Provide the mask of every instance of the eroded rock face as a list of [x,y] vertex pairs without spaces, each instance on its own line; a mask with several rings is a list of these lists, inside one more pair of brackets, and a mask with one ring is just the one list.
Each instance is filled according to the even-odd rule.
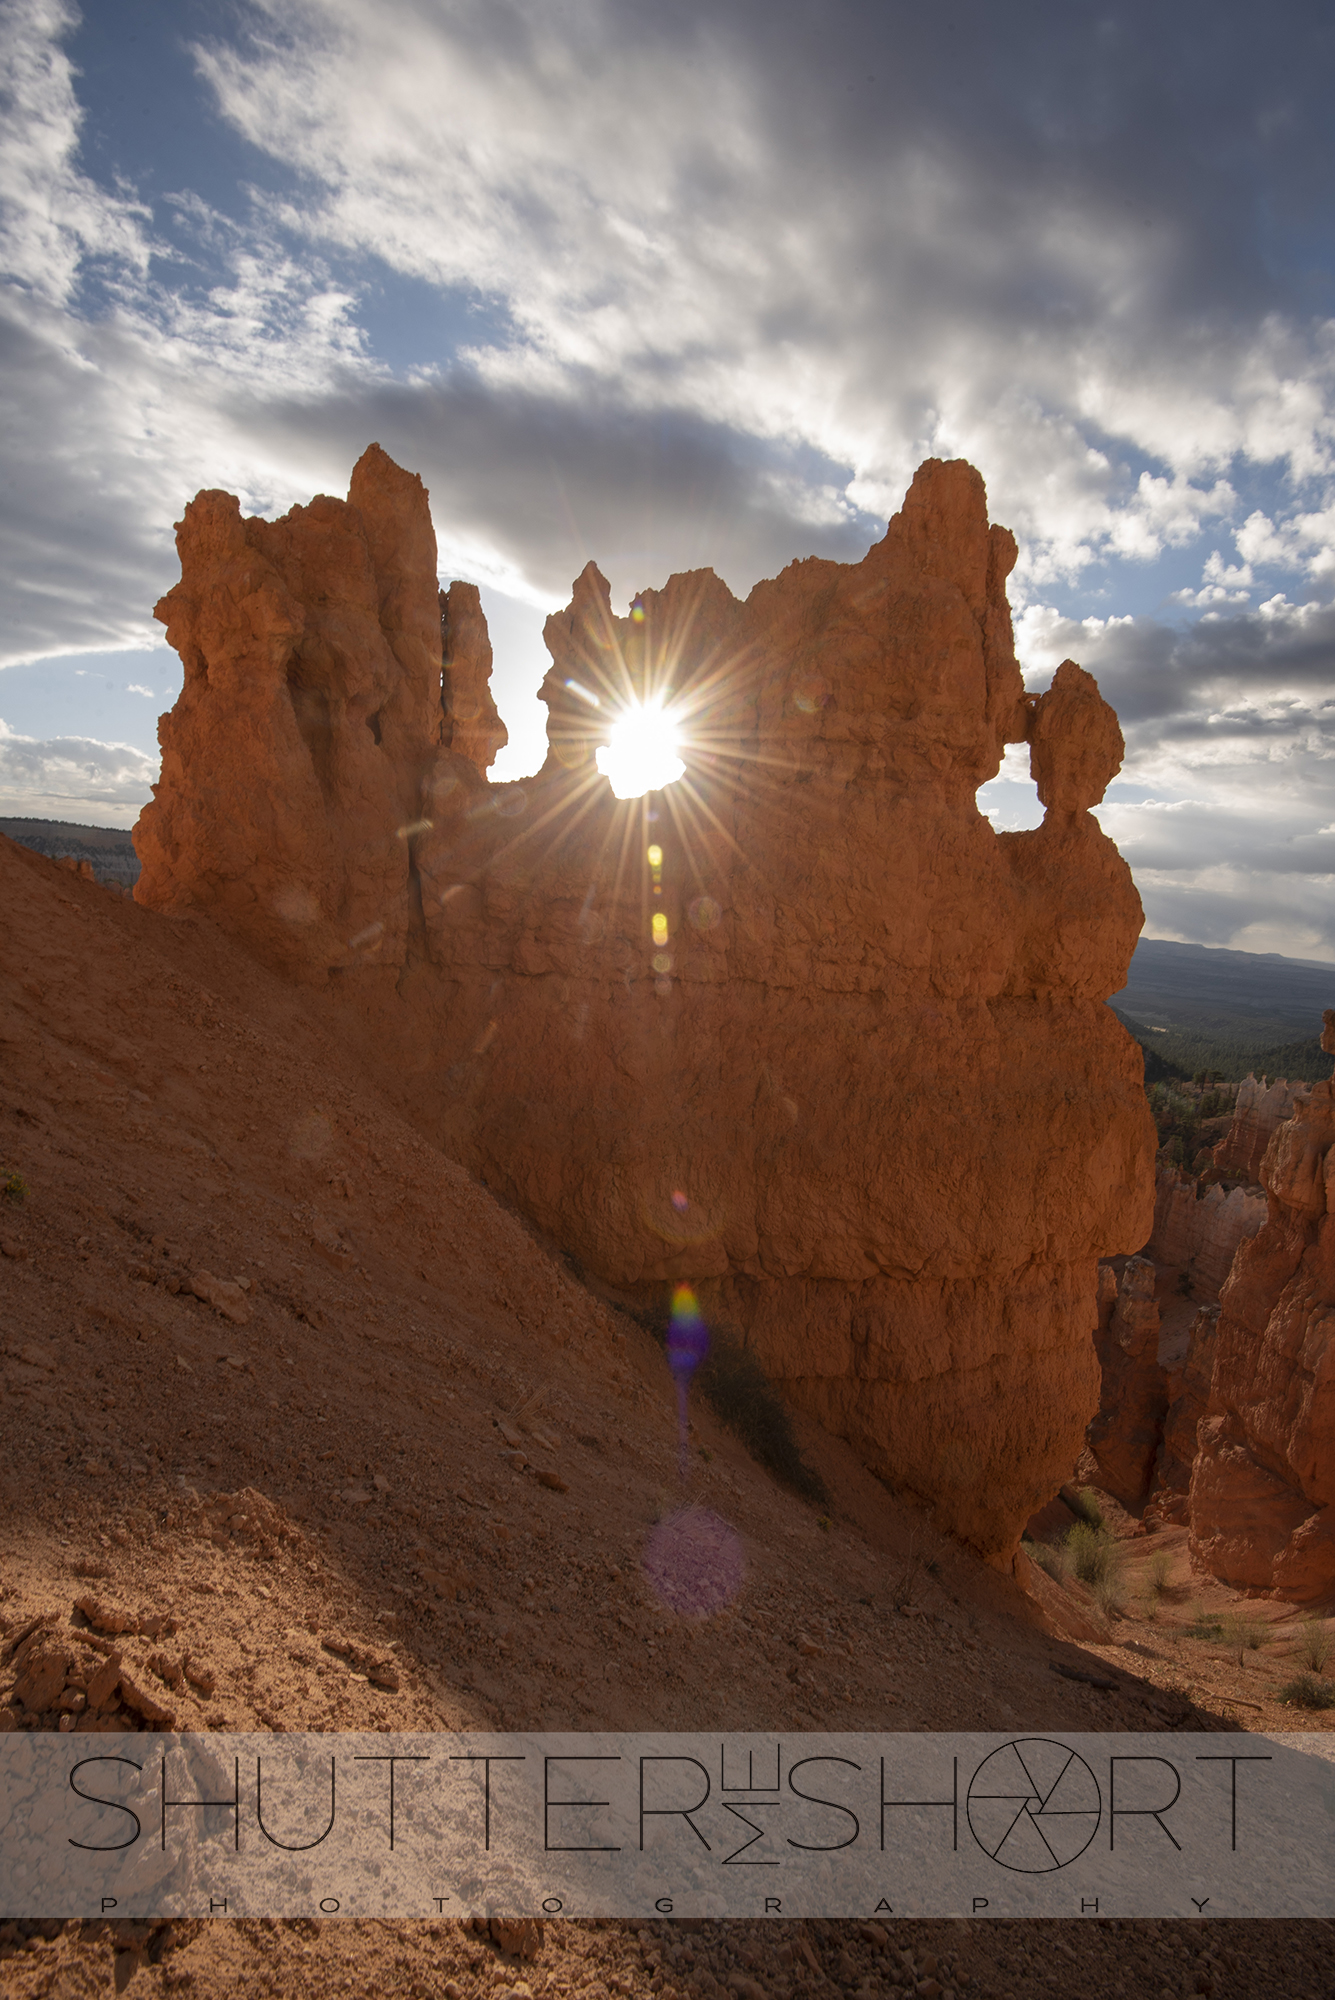
[[1214,1364],[1220,1308],[1216,1303],[1200,1307],[1191,1324],[1183,1365],[1168,1376],[1168,1405],[1154,1487],[1144,1518],[1186,1524],[1190,1519],[1189,1492],[1198,1445],[1198,1427],[1208,1407]]
[[1244,1175],[1250,1183],[1259,1184],[1261,1163],[1273,1134],[1292,1114],[1298,1096],[1306,1088],[1302,1083],[1277,1080],[1268,1084],[1250,1075],[1238,1086],[1232,1123],[1228,1132],[1212,1152],[1215,1167]]
[[1188,1272],[1200,1289],[1217,1295],[1226,1281],[1239,1245],[1255,1236],[1267,1218],[1266,1196],[1257,1188],[1203,1184],[1197,1177],[1161,1167],[1157,1172],[1154,1227],[1147,1253],[1157,1263],[1178,1267]]
[[442,745],[441,620],[434,533],[423,483],[372,445],[355,467],[347,503],[321,495],[278,520],[243,519],[235,496],[207,490],[190,503],[176,533],[183,579],[155,608],[186,668],[183,694],[160,726],[162,776],[133,836],[142,867],[136,899],[153,908],[205,907],[281,968],[303,977],[353,963],[373,942],[389,961],[402,960],[410,914],[410,826],[419,815],[423,781]]
[[[1212,1572],[1238,1587],[1273,1588],[1298,1601],[1314,1601],[1335,1590],[1335,1300],[1335,1087],[1329,1080],[1297,1094],[1291,1117],[1273,1132],[1259,1170],[1269,1197],[1269,1218],[1257,1236],[1240,1250],[1222,1297],[1209,1409],[1200,1424],[1190,1494],[1192,1550]],[[1326,1012],[1322,1048],[1335,1054],[1335,1012]]]
[[[344,654],[333,644],[313,569],[303,599],[287,548],[306,528],[245,522],[207,495],[211,542],[187,518],[168,634],[203,658],[242,655],[248,670],[221,683],[267,741],[264,783],[242,786],[237,817],[264,816],[265,838],[210,837],[211,741],[230,725],[191,672],[144,837],[143,901],[206,904],[263,952],[320,979],[335,967],[387,1078],[427,1128],[602,1281],[647,1299],[685,1278],[743,1331],[771,1375],[887,1478],[933,1500],[947,1525],[999,1557],[1071,1467],[1099,1390],[1093,1342],[1098,1258],[1147,1238],[1154,1142],[1136,1046],[1102,1002],[1122,984],[1142,915],[1126,866],[1090,814],[1122,753],[1116,722],[1089,676],[1067,661],[1044,697],[1024,696],[1004,591],[1016,544],[987,518],[982,480],[967,464],[927,462],[882,541],[857,565],[799,561],[739,602],[710,571],[674,577],[618,618],[592,564],[548,626],[549,757],[535,780],[490,787],[441,713],[439,667],[398,669],[412,723],[379,768],[356,733],[397,659],[383,622],[383,554],[351,503],[323,529],[359,579]],[[686,776],[663,792],[618,803],[594,763],[611,721],[630,698],[659,699],[681,719]],[[1008,742],[1026,739],[1048,811],[1038,830],[997,836],[974,802]],[[333,786],[352,785],[364,809],[339,822],[288,691],[320,658],[327,694]],[[263,554],[277,577],[261,644],[237,570]],[[275,851],[317,905],[302,926],[274,917]]]
[[1168,1403],[1167,1376],[1159,1361],[1160,1310],[1155,1296],[1156,1270],[1149,1258],[1132,1257],[1123,1267],[1111,1313],[1101,1313],[1096,1343],[1101,1368],[1100,1408],[1088,1427],[1087,1442],[1098,1468],[1098,1483],[1128,1508],[1139,1507],[1149,1492],[1158,1461]]

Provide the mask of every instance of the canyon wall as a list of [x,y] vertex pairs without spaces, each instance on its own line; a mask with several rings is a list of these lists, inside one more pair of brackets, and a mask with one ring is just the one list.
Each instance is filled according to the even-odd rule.
[[1156,1173],[1154,1228],[1146,1254],[1157,1263],[1179,1267],[1188,1272],[1200,1288],[1217,1295],[1228,1278],[1239,1244],[1254,1237],[1267,1217],[1267,1201],[1261,1189],[1236,1185],[1227,1188],[1216,1182],[1203,1186],[1197,1177],[1162,1167]]
[[[186,664],[186,689],[163,729],[163,778],[137,832],[140,901],[160,910],[202,908],[291,977],[332,982],[364,1026],[367,1058],[419,1123],[603,1284],[646,1302],[680,1279],[700,1286],[709,1314],[733,1322],[789,1397],[847,1439],[878,1474],[933,1501],[945,1524],[999,1560],[1074,1464],[1100,1383],[1093,1343],[1098,1256],[1137,1248],[1150,1232],[1154,1140],[1136,1046],[1102,1002],[1123,983],[1142,914],[1126,865],[1091,815],[1123,754],[1118,724],[1088,674],[1067,661],[1042,697],[1024,695],[1004,588],[1016,543],[988,520],[982,479],[963,462],[924,464],[883,539],[858,564],[798,561],[739,601],[710,570],[675,576],[619,617],[593,564],[547,627],[549,754],[540,774],[515,786],[486,782],[485,631],[472,605],[447,603],[447,667],[426,492],[373,446],[358,464],[347,503],[321,497],[276,522],[245,521],[228,495],[200,494],[179,529],[183,579],[158,610]],[[619,802],[595,763],[615,716],[634,702],[661,703],[680,720],[685,777],[661,791]],[[1036,830],[998,835],[974,803],[1008,742],[1024,740],[1046,814]]]
[[1155,1294],[1156,1270],[1150,1259],[1138,1256],[1128,1259],[1120,1275],[1110,1313],[1101,1311],[1095,1339],[1101,1372],[1100,1407],[1088,1426],[1087,1443],[1098,1469],[1098,1484],[1128,1508],[1138,1507],[1148,1495],[1159,1459],[1168,1400],[1166,1375],[1159,1362],[1160,1313]]
[[[1266,1225],[1239,1252],[1221,1298],[1209,1403],[1199,1426],[1189,1500],[1192,1552],[1214,1574],[1238,1587],[1272,1589],[1299,1601],[1316,1601],[1335,1592],[1335,1222],[1335,1087],[1330,1080],[1296,1092],[1290,1117],[1272,1133],[1258,1171],[1270,1201]],[[1321,1047],[1335,1054],[1335,1015],[1327,1011]]]

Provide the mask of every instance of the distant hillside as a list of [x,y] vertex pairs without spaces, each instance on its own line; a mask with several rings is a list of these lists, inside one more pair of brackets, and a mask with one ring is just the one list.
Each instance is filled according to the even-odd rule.
[[1154,1028],[1167,1028],[1190,1036],[1278,1045],[1319,1037],[1323,1010],[1335,1006],[1335,964],[1141,938],[1137,946],[1125,987],[1112,997],[1116,1010]]
[[71,857],[91,864],[98,879],[133,887],[140,875],[140,864],[128,830],[74,824],[33,818],[0,818],[0,833],[36,852],[55,858]]
[[1332,1057],[1320,1049],[1319,1038],[1279,1045],[1183,1035],[1171,1030],[1157,1032],[1114,1007],[1113,1011],[1145,1050],[1145,1082],[1192,1078],[1205,1068],[1217,1073],[1224,1081],[1237,1082],[1249,1075],[1313,1082],[1323,1080],[1332,1074]]
[[1249,1074],[1316,1081],[1331,1075],[1332,1058],[1319,1047],[1322,1013],[1335,1005],[1335,965],[1142,938],[1136,949],[1126,985],[1110,1002],[1114,1011],[1146,1050],[1146,1081],[1173,1075],[1189,1077],[1206,1068],[1220,1071],[1226,1080],[1237,1081]]

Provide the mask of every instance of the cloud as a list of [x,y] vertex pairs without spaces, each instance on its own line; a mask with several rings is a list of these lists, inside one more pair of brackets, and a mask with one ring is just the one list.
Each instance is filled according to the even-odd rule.
[[[82,144],[90,99],[64,48],[76,16],[65,0],[0,0],[8,80],[0,138],[0,383],[9,475],[0,498],[0,663],[156,642],[150,607],[177,574],[170,525],[198,486],[225,486],[265,514],[345,486],[351,463],[373,437],[428,480],[445,573],[467,575],[529,608],[559,602],[590,555],[623,597],[675,569],[710,562],[738,590],[807,552],[855,559],[879,533],[922,456],[969,456],[1023,546],[1012,586],[1034,681],[1068,652],[1094,669],[1124,718],[1128,770],[1110,803],[1158,924],[1185,926],[1196,881],[1204,925],[1311,925],[1302,898],[1325,897],[1335,627],[1335,323],[1325,282],[1334,148],[1319,23],[1301,0],[1276,0],[1262,38],[1242,9],[1210,17],[1139,4],[1112,14],[1030,0],[1004,13],[978,0],[917,12],[782,0],[563,0],[237,0],[196,50],[199,125],[234,170],[158,194],[96,178]],[[1129,578],[1170,563],[1181,621],[1115,616]],[[1024,784],[1007,775],[998,811],[1030,812]],[[34,727],[32,757],[66,740]],[[388,314],[395,362],[376,343]]]
[[42,741],[15,733],[0,719],[0,793],[11,816],[68,818],[76,822],[132,826],[158,774],[158,761],[130,745],[106,743],[83,737],[63,737]]
[[137,201],[106,191],[73,164],[83,115],[75,94],[73,66],[59,44],[79,21],[77,9],[62,0],[0,0],[0,46],[4,51],[3,76],[0,80],[0,265],[20,286],[52,305],[70,302],[90,258],[145,275],[151,251],[146,227],[151,212]]
[[[235,129],[302,177],[306,197],[273,205],[284,226],[322,248],[381,258],[403,273],[501,301],[513,336],[468,357],[477,382],[499,394],[656,412],[811,451],[845,470],[845,501],[883,517],[926,452],[969,455],[985,471],[995,510],[1027,543],[1021,589],[1078,574],[1098,557],[1148,559],[1235,509],[1234,462],[1281,465],[1295,483],[1329,478],[1335,429],[1335,342],[1266,242],[1257,188],[1277,188],[1311,216],[1301,174],[1330,152],[1316,78],[1303,73],[1301,15],[1282,65],[1224,17],[1209,60],[1214,100],[1169,108],[1151,78],[1202,58],[1170,16],[1145,16],[1132,34],[1077,11],[1030,7],[1016,20],[967,4],[947,25],[833,6],[814,31],[809,9],[667,7],[574,0],[562,9],[388,0],[370,16],[358,0],[264,0],[250,35],[200,50],[201,69]],[[1320,570],[1325,506],[1297,510],[1284,558],[1300,570]],[[1280,91],[1286,108],[1258,133],[1259,109]],[[1226,104],[1244,121],[1242,149],[1227,140]]]

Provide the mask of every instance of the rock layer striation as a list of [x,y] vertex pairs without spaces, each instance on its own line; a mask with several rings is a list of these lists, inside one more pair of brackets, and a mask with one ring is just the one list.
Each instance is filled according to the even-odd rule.
[[[710,570],[675,576],[618,617],[592,564],[547,627],[549,756],[523,785],[490,785],[481,612],[450,591],[445,657],[426,492],[372,446],[345,502],[322,498],[274,523],[245,521],[228,495],[201,494],[180,526],[183,579],[159,609],[188,668],[184,695],[163,726],[163,779],[139,826],[140,900],[162,910],[204,906],[255,951],[300,978],[337,982],[386,1081],[422,1125],[602,1283],[647,1301],[685,1279],[743,1335],[788,1396],[848,1440],[883,1478],[930,1498],[948,1526],[999,1559],[1071,1468],[1097,1397],[1097,1258],[1142,1245],[1150,1231],[1154,1140],[1137,1047],[1103,1003],[1123,982],[1142,914],[1126,865],[1090,813],[1122,758],[1122,735],[1090,676],[1066,661],[1043,696],[1024,694],[1005,591],[1016,543],[988,519],[982,479],[963,462],[924,464],[886,535],[859,564],[799,561],[739,601]],[[597,767],[612,724],[637,702],[676,720],[686,775],[663,791],[619,802]],[[997,834],[974,797],[1016,741],[1026,741],[1046,817],[1034,831]]]

